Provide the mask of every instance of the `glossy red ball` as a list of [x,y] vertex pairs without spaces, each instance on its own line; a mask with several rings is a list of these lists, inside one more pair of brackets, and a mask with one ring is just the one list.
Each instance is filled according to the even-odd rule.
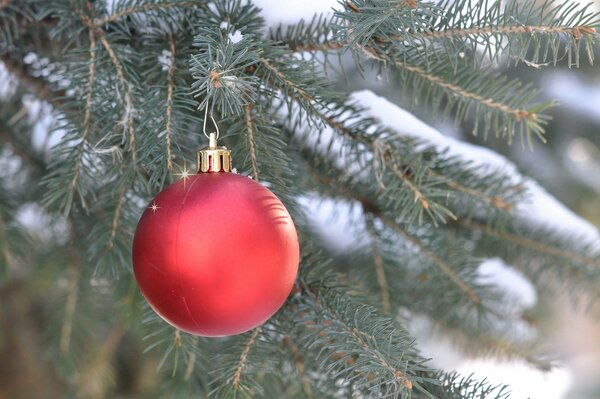
[[263,323],[281,307],[291,290],[298,271],[299,247],[297,235],[292,219],[281,201],[266,188],[249,178],[233,173],[201,173],[175,182],[155,197],[140,219],[133,242],[133,262],[135,277],[143,295],[152,308],[164,319],[175,327],[192,334],[204,336],[227,336],[245,332]]

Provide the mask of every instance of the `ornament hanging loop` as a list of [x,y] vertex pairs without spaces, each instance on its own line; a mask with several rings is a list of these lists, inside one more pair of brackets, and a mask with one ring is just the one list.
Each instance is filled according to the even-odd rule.
[[218,140],[220,134],[218,125],[215,120],[211,111],[210,116],[210,117],[215,127],[216,132],[214,133],[210,133],[210,135],[207,133],[206,126],[209,114],[208,109],[209,111],[209,107],[208,100],[205,108],[205,112],[203,124],[203,133],[210,141],[212,145],[212,137],[210,137],[214,134],[215,136],[214,140],[215,144],[214,147],[216,147],[216,140]]
[[231,151],[223,146],[220,147],[216,144],[219,137],[219,128],[211,112],[210,117],[215,127],[216,132],[207,133],[206,129],[206,125],[209,114],[208,109],[209,107],[207,103],[203,125],[203,133],[209,140],[209,146],[197,152],[197,157],[198,173],[231,172],[232,170]]

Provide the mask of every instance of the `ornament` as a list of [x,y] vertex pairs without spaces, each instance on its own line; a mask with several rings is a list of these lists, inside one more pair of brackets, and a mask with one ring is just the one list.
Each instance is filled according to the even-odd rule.
[[281,201],[265,187],[251,179],[232,172],[230,151],[216,144],[217,134],[211,133],[209,147],[198,152],[198,173],[193,175],[186,174],[155,197],[140,219],[133,242],[133,258],[134,274],[143,295],[152,308],[165,320],[177,328],[192,334],[204,336],[229,336],[250,330],[265,322],[282,306],[291,290],[297,274],[299,259],[299,247],[297,235],[292,219]]

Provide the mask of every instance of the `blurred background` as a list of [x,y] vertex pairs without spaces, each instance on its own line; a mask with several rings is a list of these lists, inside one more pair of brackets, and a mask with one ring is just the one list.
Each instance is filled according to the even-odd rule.
[[[579,69],[571,68],[564,59],[557,67],[545,65],[524,65],[504,71],[510,76],[517,77],[542,89],[544,97],[559,99],[560,105],[551,111],[552,118],[546,129],[547,144],[534,143],[534,149],[522,148],[517,142],[510,146],[500,139],[475,137],[430,114],[408,107],[409,102],[395,86],[386,83],[390,77],[367,71],[365,80],[347,63],[347,79],[339,78],[339,85],[348,85],[357,90],[367,88],[409,110],[422,120],[450,136],[494,149],[516,163],[522,173],[535,179],[564,204],[585,219],[600,227],[600,65],[590,66],[583,62]],[[453,369],[498,383],[510,384],[515,398],[550,399],[600,399],[600,321],[583,309],[575,309],[560,298],[539,296],[524,279],[515,272],[501,271],[491,263],[489,272],[519,293],[536,313],[543,344],[550,357],[558,359],[555,369],[541,372],[524,363],[467,358],[438,336],[433,335],[419,342],[419,347],[437,365],[448,370]],[[44,296],[39,292],[50,292],[49,283],[41,275],[25,287],[0,281],[0,399],[11,399],[26,385],[42,397],[57,397],[62,390],[54,371],[44,365],[44,358],[54,354],[45,347],[47,335],[56,333],[56,326],[50,326],[44,316]],[[24,170],[19,160],[23,156],[34,165],[39,162],[31,154],[44,157],[59,137],[48,133],[52,123],[51,107],[27,94],[0,62],[0,190],[29,192],[32,196],[42,188],[27,181],[39,181],[41,170]],[[30,265],[44,259],[50,270],[76,254],[59,254],[46,252],[64,243],[65,220],[45,213],[39,203],[26,202],[18,204],[0,203],[0,206],[17,210],[16,225],[4,226],[0,217],[0,249],[5,253],[9,241],[12,250],[30,253]],[[112,357],[116,372],[112,377],[115,384],[150,384],[158,360],[149,355],[142,357],[143,343],[128,341],[121,331],[111,331],[107,338],[115,341],[109,352],[94,355]],[[270,24],[297,22],[301,17],[310,18],[315,8],[326,12],[337,5],[336,1],[315,0],[316,6],[306,7],[307,1],[261,0],[255,2],[264,9],[264,16]],[[319,218],[344,225],[343,210],[331,204],[320,209]],[[52,67],[42,56],[31,54],[26,61],[42,74],[52,74]],[[3,134],[3,130],[20,126],[29,135],[16,142]],[[57,281],[58,291],[67,292],[69,280]],[[90,366],[88,377],[91,383],[100,371]],[[426,326],[412,325],[416,335],[422,335]],[[137,369],[137,378],[126,381],[130,369]],[[21,98],[18,106],[8,99]],[[594,7],[600,11],[600,1],[596,0]],[[97,281],[101,293],[103,281]],[[27,265],[20,273],[27,273]],[[145,392],[139,387],[134,392]],[[124,395],[119,397],[145,397]]]

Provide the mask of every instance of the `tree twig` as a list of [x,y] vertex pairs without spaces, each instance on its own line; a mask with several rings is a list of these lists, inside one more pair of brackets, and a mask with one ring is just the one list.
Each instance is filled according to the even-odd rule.
[[254,131],[252,115],[252,106],[250,103],[244,106],[245,116],[245,120],[248,144],[249,144],[250,158],[254,178],[257,182],[259,179],[258,174],[257,159],[254,138]]
[[234,390],[237,390],[239,386],[242,373],[243,369],[245,365],[250,351],[258,336],[262,330],[262,326],[256,328],[252,333],[248,339],[240,356],[238,363],[232,382],[232,386]]

